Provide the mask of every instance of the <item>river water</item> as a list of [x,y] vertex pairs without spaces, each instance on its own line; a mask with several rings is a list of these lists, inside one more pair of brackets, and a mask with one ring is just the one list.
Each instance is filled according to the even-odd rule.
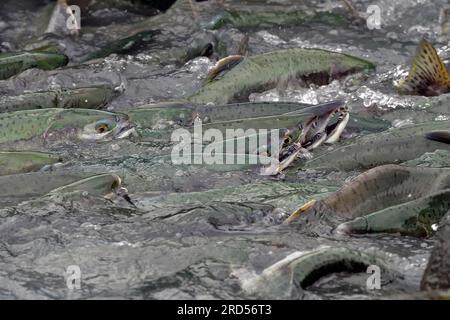
[[[121,175],[136,207],[118,199],[111,201],[88,196],[68,199],[62,196],[27,199],[0,208],[0,299],[82,299],[105,298],[146,299],[238,299],[244,298],[364,299],[418,291],[421,278],[433,244],[432,240],[392,235],[307,237],[294,226],[283,226],[278,223],[291,212],[309,200],[334,191],[357,173],[335,172],[325,176],[317,172],[290,172],[288,181],[260,176],[256,168],[220,168],[204,166],[173,166],[163,160],[170,152],[170,147],[126,140],[77,147],[62,141],[48,148],[69,160],[63,171],[95,173],[112,172]],[[423,106],[435,102],[438,98],[398,95],[394,86],[407,72],[418,43],[424,36],[434,45],[446,63],[450,55],[448,40],[441,34],[440,13],[447,5],[447,1],[364,0],[351,2],[362,17],[371,4],[380,7],[381,29],[370,30],[365,23],[334,25],[317,22],[284,26],[264,26],[243,30],[228,27],[211,33],[232,43],[248,35],[248,56],[284,48],[311,47],[348,53],[374,62],[377,67],[376,73],[369,76],[356,75],[321,86],[304,87],[296,83],[264,92],[255,92],[248,97],[252,101],[291,101],[315,104],[336,99],[346,100],[351,112],[382,116],[394,126],[426,119],[437,121],[448,118],[448,108],[431,113],[423,111]],[[110,84],[123,93],[105,107],[111,111],[123,111],[143,104],[186,97],[198,90],[207,73],[215,64],[215,58],[199,57],[181,63],[168,60],[165,49],[186,46],[199,31],[192,28],[195,12],[185,12],[178,26],[175,19],[152,28],[159,31],[154,40],[135,51],[125,54],[113,54],[90,63],[80,64],[82,57],[142,26],[142,22],[160,15],[159,9],[131,10],[128,6],[106,6],[91,9],[86,17],[82,17],[81,33],[78,37],[60,36],[58,40],[71,60],[67,67],[51,71],[31,69],[0,83],[0,94],[5,95],[67,87]],[[287,294],[292,288],[260,294],[246,292],[244,284],[268,267],[295,252],[315,249],[324,246],[343,246],[359,249],[382,257],[396,274],[383,279],[381,290],[368,290],[366,286],[367,273],[339,273],[326,276],[300,294]],[[0,5],[0,51],[17,51],[47,41],[38,37],[47,24],[52,1],[3,1]],[[290,0],[256,1],[211,1],[193,2],[199,20],[222,8],[244,8],[250,6],[263,10],[272,6],[314,11],[335,10],[351,17],[341,1],[300,1]],[[66,271],[69,266],[78,266],[81,272],[81,289],[71,290],[66,286]]]

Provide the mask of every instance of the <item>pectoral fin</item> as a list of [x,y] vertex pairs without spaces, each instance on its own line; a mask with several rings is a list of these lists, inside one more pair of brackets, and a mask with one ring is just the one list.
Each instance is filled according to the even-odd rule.
[[450,91],[450,78],[444,64],[438,55],[434,47],[425,40],[422,40],[418,48],[409,73],[406,79],[400,84],[399,89],[402,92],[410,94],[416,94],[428,96],[433,96],[448,92]]

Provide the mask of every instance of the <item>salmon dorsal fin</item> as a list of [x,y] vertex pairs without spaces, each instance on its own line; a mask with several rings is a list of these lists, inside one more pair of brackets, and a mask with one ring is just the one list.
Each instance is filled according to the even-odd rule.
[[400,84],[399,89],[402,92],[412,94],[416,94],[428,96],[438,95],[442,93],[450,92],[450,78],[444,64],[438,55],[434,47],[430,43],[425,40],[422,40],[418,48],[408,75],[406,79]]
[[218,61],[215,66],[211,69],[206,78],[205,83],[212,82],[210,81],[217,80],[223,76],[226,72],[230,70],[240,63],[244,58],[244,56],[240,55],[232,55],[227,57],[226,57]]

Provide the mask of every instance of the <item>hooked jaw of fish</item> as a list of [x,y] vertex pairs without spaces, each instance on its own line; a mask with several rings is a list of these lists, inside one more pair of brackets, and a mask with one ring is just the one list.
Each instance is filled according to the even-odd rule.
[[[336,108],[328,110],[322,114],[317,115],[311,118],[305,125],[301,124],[294,129],[286,130],[280,139],[279,163],[276,167],[266,168],[263,171],[265,175],[275,175],[280,173],[297,159],[302,158],[308,159],[312,157],[310,151],[325,143],[334,143],[338,141],[349,120],[349,114],[346,106],[336,106]],[[339,118],[335,123],[328,125],[330,120],[335,113],[339,113]]]
[[[312,150],[324,143],[333,143],[337,141],[348,123],[349,117],[348,109],[344,106],[335,109],[329,110],[323,114],[316,116],[310,120],[305,127],[302,137],[301,144],[308,150]],[[333,125],[328,125],[332,117],[335,113],[339,113],[339,118]]]
[[135,126],[129,120],[128,116],[124,115],[118,115],[113,118],[107,118],[99,120],[93,123],[88,124],[83,128],[81,132],[78,136],[81,140],[98,141],[102,140],[104,141],[118,139],[122,139],[127,138],[131,136],[136,135]]

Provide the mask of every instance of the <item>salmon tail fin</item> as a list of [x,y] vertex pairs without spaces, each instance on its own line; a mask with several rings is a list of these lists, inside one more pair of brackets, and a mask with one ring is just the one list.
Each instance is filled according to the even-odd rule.
[[425,40],[422,40],[418,48],[409,73],[406,79],[400,83],[399,90],[404,93],[415,94],[430,96],[438,95],[450,91],[450,77],[442,61],[438,55],[434,47],[430,43]]
[[436,141],[448,144],[450,144],[450,131],[448,130],[445,130],[441,131],[435,131],[426,133],[425,137],[430,140]]

